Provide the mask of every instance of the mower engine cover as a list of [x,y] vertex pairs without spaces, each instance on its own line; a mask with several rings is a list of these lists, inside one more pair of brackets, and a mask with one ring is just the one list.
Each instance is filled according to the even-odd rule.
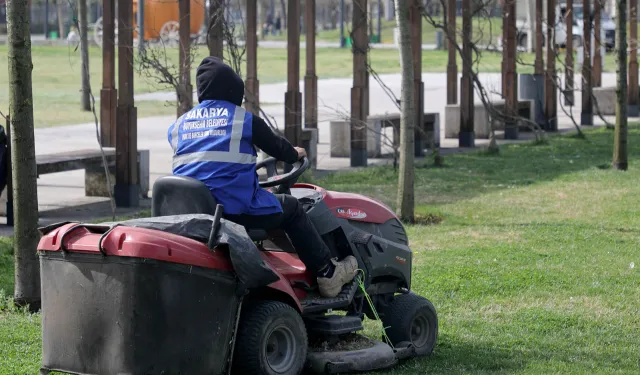
[[[242,294],[247,286],[266,285],[276,276],[262,261],[257,249],[241,227],[229,222],[221,223],[219,242],[224,245],[212,251],[205,245],[204,230],[207,221],[211,229],[212,217],[160,217],[116,223],[92,225],[73,223],[62,223],[41,229],[42,236],[38,248],[41,270],[42,308],[42,370],[81,374],[225,374],[229,367]],[[236,264],[240,264],[242,277],[237,273]],[[189,233],[189,238],[175,233]]]
[[[268,285],[279,280],[279,276],[265,264],[259,250],[248,235],[244,227],[221,218],[218,242],[221,245],[228,245],[231,262],[239,280],[240,293],[244,294],[244,290]],[[190,238],[206,244],[210,235],[214,217],[207,214],[185,214],[183,215],[162,216],[129,220],[115,223],[104,223],[111,226],[116,225],[152,229]]]

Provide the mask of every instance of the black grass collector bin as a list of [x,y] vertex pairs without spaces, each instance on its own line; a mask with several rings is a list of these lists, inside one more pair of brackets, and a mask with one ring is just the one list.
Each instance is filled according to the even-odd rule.
[[227,372],[240,303],[235,276],[229,263],[222,255],[211,251],[203,244],[192,239],[146,229],[117,227],[107,230],[67,223],[42,237],[39,248],[42,286],[42,326],[43,344],[42,373],[57,371],[73,374],[120,375],[164,374],[179,375],[222,374]]

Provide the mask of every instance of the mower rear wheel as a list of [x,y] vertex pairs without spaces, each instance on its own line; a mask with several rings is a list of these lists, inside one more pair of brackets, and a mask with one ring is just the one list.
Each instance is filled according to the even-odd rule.
[[306,361],[308,345],[307,332],[303,321],[299,313],[290,306],[284,303],[276,301],[261,301],[249,306],[244,307],[239,324],[235,347],[233,363],[233,373],[238,374],[273,375],[296,375],[301,372]]
[[384,316],[382,319],[383,326],[386,327],[386,333],[394,346],[405,341],[411,343],[415,348],[417,355],[424,356],[428,355],[432,353],[436,343],[438,334],[438,320],[436,311],[432,303],[427,299],[410,292],[407,294],[397,295],[384,311]]

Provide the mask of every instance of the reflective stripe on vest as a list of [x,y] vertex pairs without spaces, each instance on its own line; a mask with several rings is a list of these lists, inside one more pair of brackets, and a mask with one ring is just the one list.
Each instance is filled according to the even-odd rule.
[[257,160],[256,156],[250,154],[240,153],[240,146],[243,134],[244,120],[246,112],[244,108],[236,106],[232,124],[232,129],[230,138],[229,151],[206,151],[196,152],[180,155],[176,155],[178,145],[179,129],[183,122],[180,120],[176,122],[171,131],[171,145],[174,151],[173,162],[173,168],[187,164],[199,162],[216,162],[246,164],[255,164]]

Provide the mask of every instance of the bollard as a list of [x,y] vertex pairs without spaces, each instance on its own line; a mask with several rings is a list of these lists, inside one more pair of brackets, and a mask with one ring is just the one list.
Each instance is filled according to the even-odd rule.
[[528,74],[519,74],[519,80],[518,84],[519,90],[519,100],[534,100],[535,104],[535,122],[544,129],[546,126],[547,122],[544,115],[544,75]]
[[443,50],[444,48],[444,34],[442,30],[437,30],[436,33],[436,49],[439,50]]

